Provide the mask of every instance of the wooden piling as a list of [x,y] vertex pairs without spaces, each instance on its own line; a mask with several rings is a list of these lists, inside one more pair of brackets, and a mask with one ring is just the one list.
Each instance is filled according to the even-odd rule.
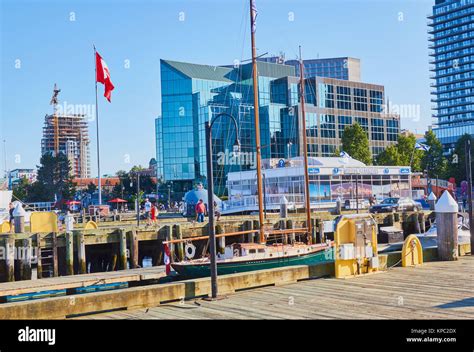
[[425,233],[426,231],[425,215],[422,211],[421,213],[418,213],[418,221],[420,228],[420,233]]
[[[222,255],[225,254],[225,237],[221,237],[216,239],[217,241],[217,253],[222,254]],[[225,233],[224,232],[224,229],[222,225],[221,224],[217,224],[215,228],[215,231],[216,235]]]
[[[290,220],[287,220],[287,229],[291,229],[295,228],[294,225],[294,221],[292,219],[288,219]],[[290,235],[289,233],[289,237],[288,239],[291,244],[295,242],[295,233],[291,233]]]
[[73,233],[69,232],[66,232],[65,236],[66,254],[66,275],[74,275],[74,246]]
[[[185,257],[184,252],[184,243],[182,242],[177,244],[176,245],[177,251],[178,261],[183,261]],[[182,240],[183,236],[181,227],[178,223],[177,225],[174,225],[174,238],[177,239]]]
[[52,233],[52,253],[53,259],[52,257],[53,263],[53,275],[54,277],[58,277],[59,275],[58,256],[58,252],[57,235],[56,233]]
[[[165,237],[167,241],[169,241],[173,240],[173,236],[172,227],[171,225],[166,225],[165,228]],[[175,250],[174,249],[175,247],[173,243],[169,243],[168,246],[170,253],[170,261],[173,262],[174,262],[174,254]]]
[[37,277],[38,279],[42,279],[43,278],[42,261],[41,256],[42,258],[41,239],[41,235],[36,233],[37,256]]
[[78,264],[78,268],[79,274],[83,274],[87,273],[86,253],[85,248],[84,233],[81,231],[74,231],[75,235],[75,239],[77,244]]
[[21,280],[31,280],[32,278],[32,241],[31,237],[22,240],[22,245],[23,249],[22,252],[23,252],[20,258],[20,264]]
[[5,239],[5,257],[6,269],[7,277],[6,275],[7,282],[11,282],[15,281],[14,271],[15,253],[15,239],[13,235],[8,235]]
[[127,238],[126,233],[124,229],[119,229],[119,238],[120,244],[119,248],[120,252],[120,269],[122,270],[126,270],[127,268],[128,251],[127,250]]
[[[282,219],[280,220],[279,221],[279,229],[282,230],[286,230],[286,220]],[[284,234],[282,238],[283,244],[288,244],[288,235],[286,234]]]
[[139,260],[138,241],[138,237],[136,229],[128,232],[129,233],[130,245],[130,267],[134,269],[139,267],[138,258]]

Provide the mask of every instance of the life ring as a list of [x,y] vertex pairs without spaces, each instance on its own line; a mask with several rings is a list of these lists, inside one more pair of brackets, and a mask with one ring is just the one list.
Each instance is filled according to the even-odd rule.
[[185,246],[185,254],[186,258],[191,259],[193,259],[195,255],[196,251],[196,247],[191,243],[187,243]]

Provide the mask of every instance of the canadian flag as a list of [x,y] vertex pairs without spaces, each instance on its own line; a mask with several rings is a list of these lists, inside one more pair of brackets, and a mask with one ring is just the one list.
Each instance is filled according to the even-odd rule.
[[165,243],[164,246],[164,263],[166,267],[166,274],[169,275],[171,270],[171,261],[170,257],[171,255],[170,250],[168,246],[169,245]]
[[110,103],[111,101],[111,93],[114,88],[114,86],[111,81],[110,72],[106,63],[99,54],[100,53],[96,52],[96,82],[104,84],[105,88],[104,96]]

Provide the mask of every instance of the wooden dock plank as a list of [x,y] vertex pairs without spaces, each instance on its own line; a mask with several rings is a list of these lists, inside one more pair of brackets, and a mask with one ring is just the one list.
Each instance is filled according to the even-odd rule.
[[466,256],[455,262],[430,262],[416,268],[394,268],[384,273],[349,279],[339,279],[329,278],[303,281],[282,286],[270,286],[234,293],[224,300],[210,302],[201,300],[192,300],[183,304],[189,306],[197,302],[196,308],[184,309],[177,304],[147,308],[148,310],[128,310],[126,316],[122,313],[106,313],[82,318],[103,319],[111,316],[115,318],[119,316],[128,319],[474,319],[474,257]]

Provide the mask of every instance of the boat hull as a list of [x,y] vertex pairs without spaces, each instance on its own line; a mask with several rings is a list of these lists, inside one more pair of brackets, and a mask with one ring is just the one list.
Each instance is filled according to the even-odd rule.
[[[307,254],[289,257],[271,258],[256,260],[217,263],[217,271],[218,275],[225,275],[251,271],[277,268],[281,267],[301,265],[312,265],[325,263],[334,261],[334,248],[332,247],[315,252]],[[208,263],[202,264],[189,264],[173,263],[172,266],[175,271],[183,278],[189,278],[210,277],[210,267]]]

